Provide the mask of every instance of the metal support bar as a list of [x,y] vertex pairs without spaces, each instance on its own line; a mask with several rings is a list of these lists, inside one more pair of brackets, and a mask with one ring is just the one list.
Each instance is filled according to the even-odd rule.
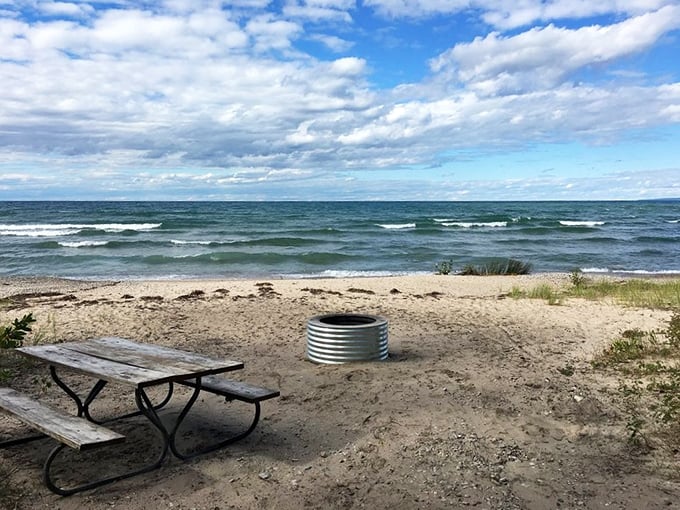
[[[175,456],[183,460],[188,460],[201,455],[217,450],[242,439],[252,433],[259,421],[261,410],[260,401],[254,402],[255,410],[254,417],[250,425],[245,431],[241,433],[190,453],[186,453],[180,452],[177,446],[175,434],[179,425],[179,423],[173,433],[170,448]],[[225,400],[228,402],[232,399],[226,398]]]

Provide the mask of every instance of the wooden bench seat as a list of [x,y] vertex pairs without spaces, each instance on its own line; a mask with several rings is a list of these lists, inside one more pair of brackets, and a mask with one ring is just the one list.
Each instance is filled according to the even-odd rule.
[[[247,383],[227,379],[217,376],[205,376],[201,378],[201,389],[213,393],[223,396],[229,399],[234,399],[250,403],[254,403],[280,396],[280,392],[266,388],[257,386]],[[177,383],[195,388],[196,384],[193,380],[184,380]]]
[[17,418],[26,424],[46,435],[51,437],[65,445],[80,451],[100,446],[117,443],[124,441],[125,436],[99,425],[90,422],[83,418],[68,414],[48,406],[28,396],[10,388],[0,388],[0,410]]

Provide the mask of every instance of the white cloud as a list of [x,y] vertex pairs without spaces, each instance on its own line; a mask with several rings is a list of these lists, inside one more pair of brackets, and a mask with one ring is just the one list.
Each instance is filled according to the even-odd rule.
[[[329,169],[351,171],[445,164],[460,151],[478,147],[478,154],[535,143],[564,141],[609,142],[630,129],[680,122],[680,84],[668,77],[647,83],[643,72],[623,82],[599,83],[574,78],[581,69],[604,65],[648,49],[680,25],[680,6],[669,6],[612,24],[570,29],[551,26],[531,29],[509,37],[495,32],[454,46],[431,61],[434,74],[428,80],[400,85],[389,91],[370,84],[374,54],[358,54],[332,60],[320,60],[300,49],[314,39],[337,51],[348,51],[356,34],[344,16],[359,8],[353,0],[288,1],[281,9],[262,10],[269,2],[257,0],[234,2],[171,0],[162,4],[99,10],[84,24],[74,19],[0,19],[0,173],[15,176],[26,173],[15,164],[18,159],[58,169],[58,177],[41,176],[59,188],[86,186],[89,174],[104,189],[151,189],[159,183],[185,190],[198,185],[209,187],[323,179]],[[434,13],[464,8],[469,2],[373,1],[369,4],[386,12]],[[289,16],[292,8],[332,11],[333,16]],[[544,5],[565,12],[588,6],[567,0]],[[488,0],[482,13],[501,8],[501,3]],[[331,31],[337,20],[341,26],[342,39]],[[309,21],[324,33],[309,32]],[[456,197],[470,187],[466,185],[451,194]],[[526,0],[523,5],[528,9],[538,3]],[[609,10],[623,8],[611,1]]]
[[630,16],[657,10],[663,6],[677,4],[675,0],[557,0],[550,1],[534,0],[524,0],[520,2],[508,2],[501,0],[477,0],[475,4],[486,11],[483,15],[483,19],[492,26],[505,30],[525,26],[535,22],[547,23],[554,20],[587,18],[596,16],[613,14]]
[[289,17],[300,18],[316,22],[327,21],[334,21],[351,22],[351,17],[348,11],[355,6],[355,0],[288,0],[283,9],[283,14]]
[[48,15],[57,16],[80,17],[84,17],[92,14],[95,10],[89,4],[65,2],[45,1],[47,2],[40,2],[37,7],[42,12]]
[[255,41],[255,47],[256,51],[283,50],[290,48],[292,39],[299,37],[303,32],[302,26],[294,22],[275,19],[272,15],[267,14],[251,19],[247,24],[245,30]]
[[338,53],[349,51],[353,47],[354,43],[336,36],[324,34],[311,34],[308,39],[319,42],[324,45],[332,51]]
[[442,14],[452,14],[477,11],[481,13],[481,18],[490,25],[502,30],[508,30],[529,25],[535,22],[547,23],[552,21],[566,19],[579,19],[605,15],[619,15],[630,16],[656,10],[662,7],[677,4],[677,0],[523,0],[510,2],[506,0],[365,0],[364,4],[382,15],[395,18],[419,18]]
[[470,43],[459,44],[432,61],[431,66],[435,72],[449,71],[456,78],[484,95],[504,94],[555,87],[571,73],[586,66],[600,64],[646,50],[666,33],[680,27],[680,6],[669,6],[652,13],[648,13],[608,26],[589,26],[573,30],[551,26],[543,28],[535,28],[515,36],[507,37],[494,32],[483,38],[479,37]]
[[377,12],[390,17],[419,17],[445,13],[455,13],[468,8],[475,3],[468,0],[364,0],[364,5],[375,8]]

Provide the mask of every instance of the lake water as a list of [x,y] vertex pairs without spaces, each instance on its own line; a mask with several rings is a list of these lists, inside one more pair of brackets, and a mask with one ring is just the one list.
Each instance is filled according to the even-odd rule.
[[514,258],[532,264],[534,272],[570,271],[577,268],[592,272],[627,272],[643,274],[680,274],[680,200],[627,202],[0,202],[0,274],[105,279],[224,277],[280,277],[359,276],[434,273],[436,264],[451,259],[455,271],[467,264],[481,264],[493,258]]

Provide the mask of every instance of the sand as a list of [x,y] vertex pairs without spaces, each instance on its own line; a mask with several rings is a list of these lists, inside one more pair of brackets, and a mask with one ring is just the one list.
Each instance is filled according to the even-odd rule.
[[[568,285],[568,275],[534,275],[518,277],[428,276],[352,279],[80,282],[52,279],[0,279],[0,298],[14,296],[11,307],[0,308],[0,324],[31,311],[37,319],[32,342],[76,341],[99,336],[119,336],[243,361],[246,368],[233,377],[280,390],[282,397],[264,402],[259,426],[249,437],[227,448],[186,462],[169,457],[161,469],[64,499],[51,493],[41,484],[41,463],[51,446],[47,440],[0,451],[0,467],[20,494],[19,507],[73,509],[123,508],[138,509],[458,508],[515,509],[594,508],[667,508],[679,505],[678,453],[661,448],[640,452],[626,442],[626,416],[614,379],[591,368],[590,360],[621,332],[631,328],[650,330],[664,327],[671,313],[570,298],[557,307],[544,301],[507,297],[513,287],[531,288],[541,283]],[[306,359],[306,321],[316,314],[344,312],[376,314],[389,319],[389,361],[317,366]],[[252,409],[208,396],[202,400],[184,435],[189,442],[219,433],[219,416],[238,426]],[[129,438],[119,451],[91,453],[99,466],[114,469],[136,462],[151,450],[154,436],[133,419],[119,425]],[[22,364],[21,375],[5,383],[57,405],[69,406],[61,391],[50,382],[44,366]],[[95,410],[103,416],[135,408],[128,389],[112,385],[102,393]],[[16,433],[18,426],[10,417],[0,417],[0,433]],[[186,394],[179,391],[166,413],[174,413]],[[72,379],[84,387],[87,380]]]

